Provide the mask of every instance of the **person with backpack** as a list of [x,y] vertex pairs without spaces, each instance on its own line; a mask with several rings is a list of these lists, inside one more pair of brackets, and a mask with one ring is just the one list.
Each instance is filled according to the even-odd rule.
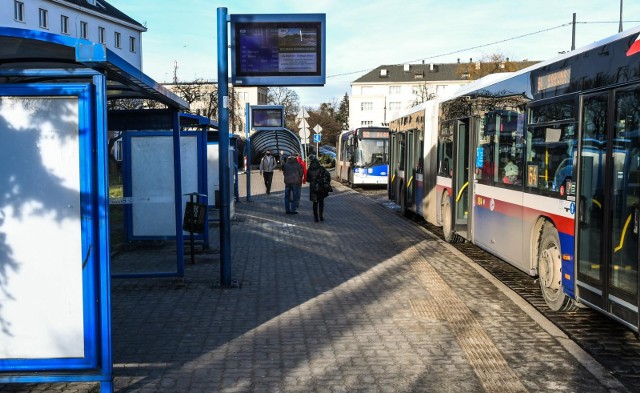
[[274,169],[276,168],[276,160],[268,149],[262,159],[259,167],[260,173],[263,177],[267,195],[270,195],[271,188]]
[[310,162],[311,160],[307,173],[307,180],[309,184],[310,196],[313,206],[314,222],[324,221],[323,215],[324,209],[324,200],[328,195],[328,193],[333,191],[331,185],[330,186],[331,177],[330,173],[320,164],[315,155],[309,155]]
[[283,166],[282,169],[284,177],[285,189],[285,210],[287,214],[298,214],[297,210],[298,204],[297,202],[301,191],[302,182],[304,174],[302,166],[300,165],[295,156],[289,156]]

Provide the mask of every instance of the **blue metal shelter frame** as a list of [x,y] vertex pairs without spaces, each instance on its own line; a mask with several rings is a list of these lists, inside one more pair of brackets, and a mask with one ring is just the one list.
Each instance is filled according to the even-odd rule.
[[[36,31],[10,28],[0,28],[0,97],[72,97],[78,101],[78,136],[80,189],[81,237],[82,258],[76,262],[82,266],[82,347],[79,355],[55,357],[20,356],[0,358],[0,383],[53,382],[68,382],[75,381],[98,382],[103,393],[113,391],[112,374],[109,252],[108,208],[107,123],[107,100],[121,98],[138,98],[155,100],[167,106],[169,112],[175,113],[188,107],[187,103],[155,82],[102,45],[85,40]],[[12,244],[0,232],[0,250],[8,250]],[[179,142],[179,116],[174,115],[174,139]],[[11,267],[2,266],[0,274],[6,274]],[[39,189],[38,179],[32,179],[34,189]],[[7,139],[3,144],[10,145],[11,140]],[[0,183],[11,180],[0,178]],[[43,165],[35,161],[32,165]],[[181,200],[181,194],[175,200]]]
[[294,154],[302,154],[303,150],[300,139],[291,130],[284,128],[259,128],[251,134],[251,146],[250,144],[252,164],[259,164],[261,158],[267,150],[272,151],[275,155],[279,155],[283,154],[287,156]]

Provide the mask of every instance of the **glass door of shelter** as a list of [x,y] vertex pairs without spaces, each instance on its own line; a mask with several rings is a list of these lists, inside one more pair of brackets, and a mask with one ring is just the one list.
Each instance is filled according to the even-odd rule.
[[637,330],[639,325],[638,316],[638,228],[640,197],[640,87],[586,96],[582,100],[582,128],[580,148],[578,219],[577,236],[577,273],[580,299],[601,309]]

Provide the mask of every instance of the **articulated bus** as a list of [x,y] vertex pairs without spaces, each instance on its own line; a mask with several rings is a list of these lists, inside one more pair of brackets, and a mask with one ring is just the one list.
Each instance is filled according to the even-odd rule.
[[470,241],[538,279],[546,303],[552,310],[568,310],[582,305],[591,307],[615,319],[636,332],[640,332],[639,305],[640,301],[638,273],[640,214],[640,31],[639,27],[517,72],[492,75],[461,88],[451,97],[412,108],[390,123],[390,147],[389,198],[399,204],[404,214],[418,214],[432,224],[441,226],[447,241]]
[[386,185],[388,178],[388,157],[389,129],[385,127],[364,127],[348,131],[343,131],[338,139],[337,146],[336,168],[335,173],[338,180],[353,185]]

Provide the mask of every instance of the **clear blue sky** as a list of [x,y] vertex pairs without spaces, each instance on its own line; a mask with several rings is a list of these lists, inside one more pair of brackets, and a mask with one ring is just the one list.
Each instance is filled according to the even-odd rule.
[[[571,48],[572,14],[577,14],[576,47],[583,46],[617,33],[620,10],[620,0],[546,0],[524,1],[502,0],[315,0],[235,0],[226,2],[202,0],[107,0],[113,5],[148,28],[142,38],[144,72],[160,83],[173,81],[174,63],[178,64],[177,75],[180,82],[198,79],[217,80],[216,38],[217,32],[217,8],[226,6],[228,14],[321,13],[327,14],[327,84],[323,87],[294,88],[304,106],[316,107],[322,102],[338,101],[351,90],[350,83],[368,71],[380,65],[426,62],[445,63],[480,59],[494,53],[500,53],[513,60],[545,60]],[[623,28],[628,29],[640,24],[640,0],[623,0]]]

